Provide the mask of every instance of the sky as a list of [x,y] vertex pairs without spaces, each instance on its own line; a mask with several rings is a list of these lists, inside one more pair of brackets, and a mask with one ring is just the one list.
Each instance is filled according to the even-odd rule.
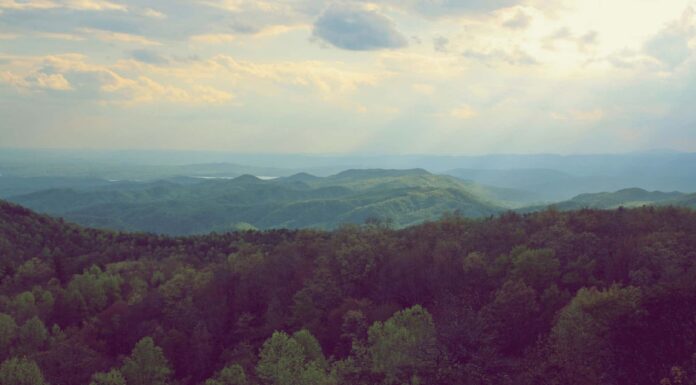
[[55,148],[220,150],[249,153],[483,154],[488,153],[607,153],[666,149],[696,152],[696,2],[692,0],[418,0],[334,1],[302,0],[0,0],[0,147]]

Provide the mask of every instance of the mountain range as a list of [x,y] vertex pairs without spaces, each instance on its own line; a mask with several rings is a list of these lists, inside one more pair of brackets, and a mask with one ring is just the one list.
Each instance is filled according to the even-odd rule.
[[41,212],[59,216],[82,225],[121,230],[152,232],[182,235],[241,229],[296,228],[312,228],[333,229],[344,223],[362,223],[368,220],[389,220],[396,228],[439,218],[443,213],[456,211],[468,217],[488,216],[506,210],[504,200],[514,199],[516,192],[512,190],[486,187],[462,181],[454,177],[435,175],[423,170],[350,170],[328,177],[317,177],[305,173],[266,181],[250,175],[229,179],[177,178],[152,182],[115,182],[108,185],[77,189],[50,189],[13,197],[8,200]]

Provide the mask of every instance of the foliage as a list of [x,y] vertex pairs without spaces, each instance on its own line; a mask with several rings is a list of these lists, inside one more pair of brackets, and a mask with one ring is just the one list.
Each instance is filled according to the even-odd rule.
[[22,358],[12,358],[3,362],[0,366],[0,384],[7,385],[47,385],[39,368],[36,363],[30,360]]
[[[454,214],[410,228],[396,229],[381,221],[329,231],[301,230],[248,231],[177,238],[86,229],[0,202],[0,361],[0,384],[231,385],[521,384],[628,384],[643,385],[693,383],[696,363],[696,213],[685,209],[649,207],[608,211],[585,210],[570,212],[550,210],[524,215],[510,213],[484,219],[468,219]],[[349,184],[359,183],[350,175],[344,175]]]

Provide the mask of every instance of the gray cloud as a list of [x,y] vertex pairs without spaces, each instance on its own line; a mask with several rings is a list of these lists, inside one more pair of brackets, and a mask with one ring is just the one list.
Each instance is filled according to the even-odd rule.
[[339,48],[350,50],[373,50],[395,48],[400,48],[407,45],[407,39],[396,28],[393,22],[388,18],[374,11],[366,9],[356,5],[346,4],[333,4],[321,14],[314,24],[314,36]]
[[557,43],[574,43],[580,51],[585,51],[593,47],[597,44],[599,35],[596,31],[589,31],[581,35],[575,35],[568,27],[564,27],[557,30],[552,34],[543,39],[543,47],[549,50],[556,50],[557,46]]
[[448,51],[449,39],[443,36],[438,36],[433,39],[433,46],[435,51],[440,52],[446,52]]
[[529,15],[523,11],[519,10],[514,16],[503,23],[503,26],[512,29],[526,29],[530,24],[532,19],[530,15]]
[[139,49],[131,52],[131,57],[136,60],[145,63],[150,64],[161,65],[169,63],[168,59],[157,52],[152,50],[144,49]]
[[672,67],[675,67],[687,60],[690,55],[689,40],[690,34],[678,27],[671,27],[662,31],[647,41],[644,47],[645,53]]
[[430,17],[444,17],[464,14],[490,12],[495,10],[512,6],[520,3],[520,0],[432,0],[428,1],[418,0],[401,0],[392,2],[410,8],[422,15]]

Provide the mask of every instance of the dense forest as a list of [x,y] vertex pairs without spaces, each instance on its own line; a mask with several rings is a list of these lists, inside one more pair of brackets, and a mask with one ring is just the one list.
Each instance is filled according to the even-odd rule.
[[37,214],[19,206],[0,202],[0,383],[4,385],[172,385],[491,384],[579,384],[696,384],[696,211],[671,207],[561,212],[556,210],[473,219],[448,214],[438,220],[399,230],[376,220],[357,226],[344,226],[334,231],[296,230],[247,231],[178,238],[87,229]]

